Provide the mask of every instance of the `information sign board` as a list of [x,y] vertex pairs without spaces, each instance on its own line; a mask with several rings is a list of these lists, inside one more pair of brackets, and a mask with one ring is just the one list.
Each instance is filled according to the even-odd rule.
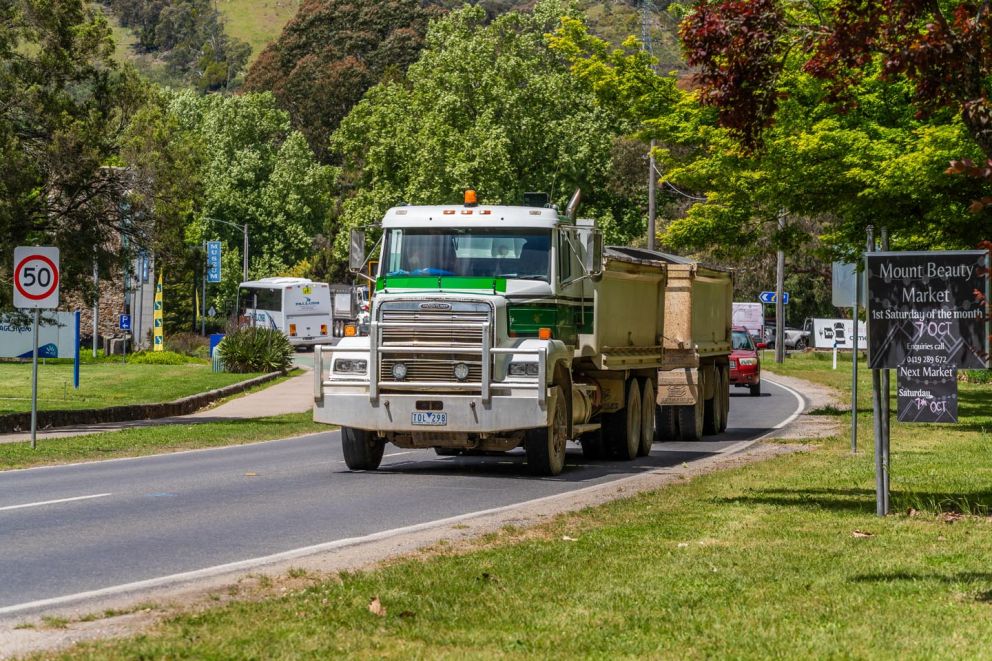
[[860,283],[861,291],[860,301],[863,305],[866,298],[864,294],[864,274],[857,274],[856,264],[841,262],[832,262],[832,303],[835,307],[852,308],[856,306],[857,292],[857,287]]
[[898,369],[897,407],[899,422],[908,422],[955,423],[958,419],[958,392],[956,370],[950,367],[903,366]]
[[[766,304],[773,304],[777,302],[776,292],[772,291],[764,291],[759,294],[759,302]],[[788,306],[790,297],[789,292],[783,292],[783,304]]]
[[217,283],[221,282],[221,241],[207,241],[207,283]]
[[987,291],[988,275],[988,253],[984,251],[941,251],[937,252],[879,252],[866,254],[869,334],[869,367],[876,369],[925,366],[930,367],[969,369],[985,368],[988,364],[988,325],[980,295]]
[[119,329],[125,331],[131,331],[131,316],[128,314],[119,314]]
[[[853,350],[853,339],[854,321],[850,319],[821,319],[817,318],[813,320],[813,328],[812,345],[817,349],[830,349]],[[859,330],[858,343],[859,351],[867,347],[866,328],[864,322],[858,321]]]

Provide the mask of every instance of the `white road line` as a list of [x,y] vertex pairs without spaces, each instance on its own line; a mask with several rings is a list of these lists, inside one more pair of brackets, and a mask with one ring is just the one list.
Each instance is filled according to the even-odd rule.
[[[615,480],[509,505],[467,513],[446,518],[402,527],[358,537],[343,539],[299,548],[264,556],[171,575],[84,592],[0,607],[0,616],[48,607],[62,606],[84,600],[122,594],[215,576],[241,570],[247,570],[355,545],[387,539],[396,535],[422,531],[453,524],[476,518],[513,510],[525,505],[530,505],[557,500],[572,499],[575,495],[609,486],[614,487],[651,473],[659,474],[672,471],[672,467],[665,467]],[[797,418],[805,410],[806,402],[798,392],[778,382],[773,383],[792,394],[798,401],[797,409],[784,421],[776,425],[774,429],[782,428]],[[773,432],[769,432],[759,437],[734,444],[719,454],[731,454],[739,452],[753,445]]]
[[55,504],[69,502],[79,501],[104,497],[113,495],[110,493],[97,494],[58,499],[8,506],[0,507],[0,511],[6,511]]

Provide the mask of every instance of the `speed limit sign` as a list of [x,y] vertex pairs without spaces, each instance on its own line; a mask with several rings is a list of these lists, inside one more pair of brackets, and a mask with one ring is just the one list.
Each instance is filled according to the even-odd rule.
[[55,247],[38,247],[22,246],[14,249],[14,307],[24,309],[50,309],[57,308],[59,304],[59,286],[60,282],[59,261],[59,249]]

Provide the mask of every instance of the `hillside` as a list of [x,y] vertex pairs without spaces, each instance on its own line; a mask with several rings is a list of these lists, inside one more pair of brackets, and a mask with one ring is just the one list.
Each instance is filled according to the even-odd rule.
[[[278,38],[284,26],[296,15],[303,0],[216,0],[216,7],[223,17],[225,30],[231,37],[248,43],[251,48],[251,62],[255,60],[267,44]],[[640,36],[641,24],[636,0],[583,0],[579,5],[585,10],[592,32],[614,43],[619,43],[629,35]],[[652,31],[655,53],[663,70],[682,68],[676,33],[676,24],[670,13],[659,9],[653,12]],[[113,29],[116,46],[116,60],[134,62],[147,76],[162,81],[166,76],[161,62],[134,49],[136,38],[132,31],[122,27],[113,13],[108,11],[107,15]],[[478,3],[494,14],[532,5],[534,0],[484,0]],[[461,5],[459,0],[437,0],[434,4],[449,8]],[[674,3],[661,0],[657,5],[668,6]]]

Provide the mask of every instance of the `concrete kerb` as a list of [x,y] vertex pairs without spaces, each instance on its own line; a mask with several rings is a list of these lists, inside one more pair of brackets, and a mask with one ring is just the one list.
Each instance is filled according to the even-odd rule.
[[[38,428],[44,428],[121,422],[172,417],[190,414],[218,400],[268,382],[288,372],[279,370],[233,384],[168,402],[130,405],[93,409],[38,411]],[[30,427],[30,411],[0,415],[0,434],[22,432]]]

